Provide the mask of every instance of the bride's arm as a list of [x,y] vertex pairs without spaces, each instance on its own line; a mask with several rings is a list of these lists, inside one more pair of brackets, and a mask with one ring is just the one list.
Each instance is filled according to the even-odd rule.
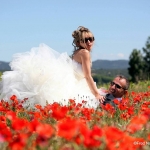
[[102,96],[100,96],[98,89],[92,77],[91,72],[91,65],[90,52],[86,50],[83,50],[80,56],[81,56],[81,59],[83,72],[89,87],[93,95],[102,102],[104,101],[104,97]]

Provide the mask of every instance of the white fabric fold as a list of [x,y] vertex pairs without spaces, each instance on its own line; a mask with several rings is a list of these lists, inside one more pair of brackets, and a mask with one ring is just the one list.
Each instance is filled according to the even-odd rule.
[[15,95],[21,100],[28,97],[30,104],[39,104],[43,106],[46,105],[46,101],[49,103],[57,102],[63,105],[67,105],[69,99],[75,99],[76,103],[82,103],[82,99],[83,100],[87,101],[86,107],[92,107],[96,108],[99,104],[98,100],[94,96],[91,92],[84,77],[81,64],[78,63],[71,59],[66,52],[64,53],[59,53],[48,46],[44,44],[40,44],[39,47],[32,48],[29,52],[15,54],[11,63],[10,64],[12,71],[7,71],[2,75],[1,88],[0,93],[1,91],[1,99],[9,100],[11,95]]

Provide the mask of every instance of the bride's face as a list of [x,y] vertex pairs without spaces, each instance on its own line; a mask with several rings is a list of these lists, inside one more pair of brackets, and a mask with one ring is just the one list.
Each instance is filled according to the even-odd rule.
[[83,37],[82,40],[81,42],[80,40],[80,46],[90,51],[92,49],[94,42],[94,38],[92,34],[93,33],[88,32],[90,33],[85,32],[87,33],[83,33],[85,34],[81,37]]

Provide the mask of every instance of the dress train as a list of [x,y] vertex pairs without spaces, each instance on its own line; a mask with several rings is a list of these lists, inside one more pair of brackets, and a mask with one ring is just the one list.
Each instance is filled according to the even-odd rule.
[[44,44],[40,44],[39,47],[34,47],[28,52],[15,54],[12,61],[10,65],[12,71],[8,71],[4,72],[2,76],[0,94],[1,92],[1,99],[8,100],[10,99],[10,96],[15,95],[21,100],[28,98],[31,105],[35,104],[39,104],[43,106],[46,105],[46,102],[50,103],[57,102],[67,106],[69,99],[75,99],[75,103],[82,103],[82,99],[83,100],[87,101],[86,107],[92,107],[96,108],[99,104],[98,100],[95,97],[91,92],[84,77],[81,64],[78,63],[70,58],[67,53],[59,53],[48,46]]

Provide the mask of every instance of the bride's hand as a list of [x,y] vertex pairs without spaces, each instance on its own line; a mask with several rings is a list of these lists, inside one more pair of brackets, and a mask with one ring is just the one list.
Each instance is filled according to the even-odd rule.
[[105,99],[105,96],[102,96],[98,94],[96,97],[99,101],[100,103],[104,103]]

